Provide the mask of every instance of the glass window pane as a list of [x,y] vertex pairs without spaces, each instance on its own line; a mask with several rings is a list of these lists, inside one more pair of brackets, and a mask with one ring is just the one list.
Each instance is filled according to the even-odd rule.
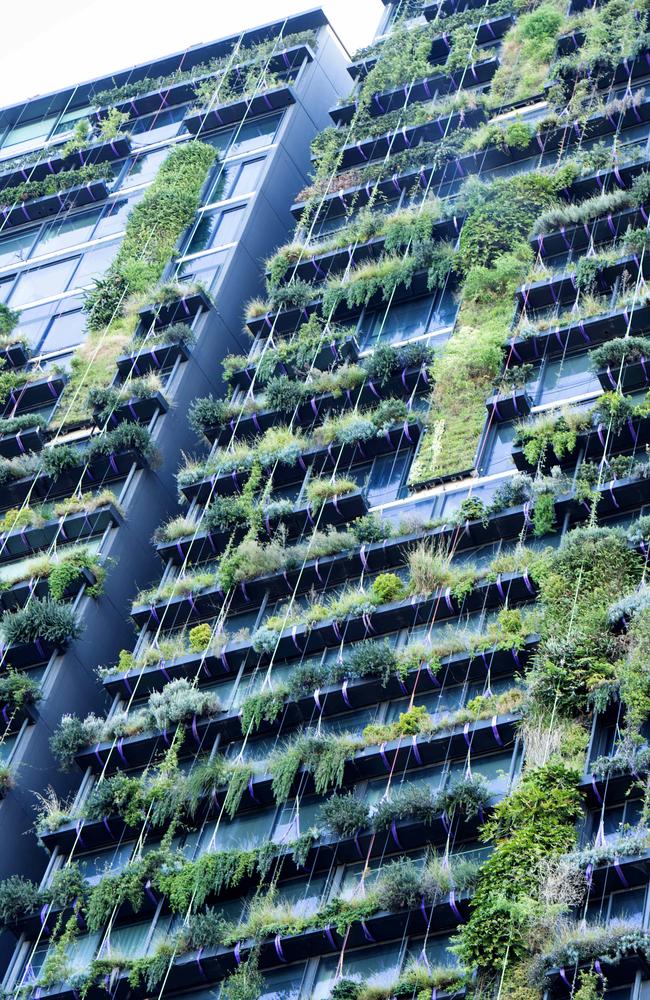
[[137,157],[130,163],[128,170],[121,184],[121,188],[139,184],[147,183],[154,178],[160,165],[169,153],[169,149],[165,147]]
[[382,343],[391,343],[410,339],[425,334],[427,330],[427,323],[433,302],[433,296],[427,296],[423,298],[395,305],[389,308],[368,315],[363,321],[363,331],[367,334],[363,337],[362,347],[370,347]]
[[262,147],[272,143],[281,120],[282,113],[245,123],[236,133],[229,151],[229,155],[242,154]]
[[102,213],[101,207],[89,211],[66,217],[50,224],[45,227],[36,247],[35,254],[41,255],[53,252],[88,241],[96,224]]
[[195,253],[213,246],[224,245],[235,241],[241,228],[245,206],[241,206],[236,208],[223,211],[218,209],[203,213],[199,222],[191,237],[185,254]]
[[287,970],[282,969],[268,974],[264,977],[264,984],[263,991],[258,1000],[298,1000],[304,971],[304,966]]
[[22,262],[26,260],[39,232],[39,227],[35,227],[30,229],[22,230],[15,232],[10,232],[0,238],[0,266],[10,266]]
[[536,402],[545,404],[585,393],[598,393],[601,387],[598,379],[591,369],[588,351],[577,355],[570,356],[548,363],[544,372],[542,392]]
[[[391,944],[376,948],[345,952],[341,977],[355,979],[369,986],[391,986],[399,972],[400,944]],[[332,956],[320,961],[311,1000],[326,1000],[330,995],[337,978],[339,967],[339,956]]]
[[72,287],[81,287],[90,284],[92,280],[102,275],[108,267],[118,251],[119,243],[118,241],[95,247],[83,254],[80,265],[73,278]]
[[397,499],[402,484],[410,463],[412,452],[409,448],[394,455],[383,456],[375,460],[368,482],[367,493],[369,506],[376,506]]
[[115,201],[107,205],[103,215],[99,222],[93,235],[95,239],[124,231],[128,216],[132,209],[143,196],[144,191],[137,191],[127,197]]
[[[8,133],[2,144],[2,148],[6,149],[20,145],[33,145],[36,140],[46,138],[58,116],[54,115],[46,118],[20,124],[16,124]],[[12,155],[18,151],[14,148],[12,148]]]
[[128,128],[133,138],[135,145],[146,145],[173,137],[178,133],[179,125],[187,110],[184,105],[173,108],[140,118],[133,122],[128,124]]
[[102,947],[102,957],[110,956],[114,958],[127,958],[131,959],[144,956],[146,949],[146,942],[151,926],[151,919],[126,926],[112,928]]
[[11,305],[15,307],[54,295],[64,290],[79,260],[78,256],[49,265],[23,272],[18,279],[11,298]]
[[36,347],[39,353],[51,353],[57,351],[62,351],[78,345],[85,339],[86,329],[86,316],[80,307],[60,311],[61,312],[53,318],[42,342]]
[[257,183],[261,174],[265,158],[262,157],[251,161],[247,161],[242,164],[237,164],[237,170],[229,177],[224,194],[224,198],[233,197],[237,197],[252,193],[256,190]]
[[213,290],[218,280],[220,274],[229,252],[219,251],[215,253],[184,263],[181,267],[179,276],[185,281],[193,281],[201,283],[208,291]]
[[81,119],[89,116],[92,110],[91,106],[85,106],[72,110],[68,110],[62,114],[56,126],[52,132],[52,137],[71,131],[75,123]]

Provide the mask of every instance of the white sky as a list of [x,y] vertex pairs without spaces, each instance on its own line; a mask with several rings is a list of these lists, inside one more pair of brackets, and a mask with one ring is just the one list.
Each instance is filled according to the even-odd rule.
[[336,32],[350,52],[371,42],[383,8],[380,0],[312,0],[66,0],[55,5],[49,0],[5,0],[3,7],[3,43],[0,58],[0,107],[156,58],[197,43],[206,42],[313,7],[322,6]]

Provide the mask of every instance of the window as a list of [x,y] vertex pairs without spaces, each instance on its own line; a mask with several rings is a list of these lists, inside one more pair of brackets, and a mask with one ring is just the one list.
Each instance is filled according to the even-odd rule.
[[228,198],[240,197],[255,192],[265,159],[264,156],[256,159],[232,165],[229,170],[223,197]]
[[148,183],[154,179],[160,165],[169,153],[169,149],[165,146],[164,148],[140,155],[131,162],[120,186],[127,187]]
[[288,970],[280,969],[265,975],[263,991],[258,1000],[298,1000],[302,981],[304,974],[304,966]]
[[186,112],[185,106],[181,105],[173,108],[146,116],[129,123],[128,128],[136,145],[146,145],[172,138],[178,133],[180,123]]
[[290,843],[297,839],[315,825],[317,816],[323,801],[312,796],[302,796],[302,798],[298,797],[294,800],[288,800],[281,811],[274,829],[272,838],[275,843]]
[[536,405],[552,403],[587,393],[599,394],[601,387],[598,378],[591,369],[588,351],[558,359],[547,362],[543,368],[538,386],[537,396],[535,400]]
[[99,245],[88,250],[83,254],[78,268],[74,275],[73,282],[73,287],[79,288],[91,284],[93,280],[101,276],[111,263],[119,248],[119,241]]
[[34,244],[39,231],[39,227],[32,228],[8,233],[0,238],[0,267],[6,267],[21,263],[26,260]]
[[52,137],[71,131],[74,127],[75,123],[81,119],[88,116],[92,110],[90,106],[84,106],[82,107],[67,111],[62,114],[56,126],[51,133]]
[[491,428],[482,451],[484,460],[479,467],[482,475],[490,475],[511,470],[514,466],[512,455],[512,450],[515,433],[515,424],[512,422],[496,423]]
[[101,207],[85,212],[67,216],[45,226],[37,244],[35,252],[39,256],[57,251],[86,242],[90,239],[94,228],[102,213]]
[[631,799],[623,803],[611,806],[595,812],[592,819],[592,840],[611,842],[619,838],[625,830],[637,827],[642,814],[642,801],[638,799]]
[[144,192],[139,190],[124,198],[108,203],[105,207],[104,213],[97,225],[92,237],[95,239],[121,232],[125,229],[127,219],[132,209],[142,197]]
[[185,281],[199,281],[209,292],[214,289],[224,264],[228,256],[228,251],[219,251],[208,255],[196,258],[182,265],[179,276]]
[[21,124],[16,124],[8,133],[2,142],[2,150],[14,156],[23,151],[27,151],[39,145],[49,134],[56,120],[57,115]]
[[64,290],[79,260],[79,256],[23,272],[18,278],[11,297],[11,307],[19,306],[55,295]]
[[[399,974],[401,944],[391,944],[376,948],[370,948],[353,951],[345,950],[341,977],[355,979],[367,986],[391,986]],[[320,960],[311,1000],[327,1000],[337,979],[339,968],[339,955]]]
[[645,906],[646,886],[625,890],[591,900],[586,908],[586,918],[588,922],[595,923],[615,921],[638,925],[642,925]]
[[189,243],[185,251],[186,255],[199,252],[213,246],[219,246],[234,242],[239,234],[243,220],[243,214],[246,206],[240,206],[236,208],[225,210],[218,209],[203,213],[190,238]]
[[[68,299],[62,303],[60,309],[52,319],[42,340],[34,348],[35,352],[45,354],[65,350],[77,346],[85,339],[86,329],[86,315],[82,310],[78,299]],[[69,308],[72,302],[73,307]]]
[[419,337],[453,323],[457,310],[457,304],[454,299],[453,290],[449,288],[435,295],[407,301],[367,314],[362,321],[359,333],[362,350],[380,344],[392,344],[410,340]]
[[269,117],[246,122],[235,132],[232,143],[228,151],[231,156],[244,154],[271,144],[274,139],[282,117],[281,113]]
[[80,855],[78,861],[84,877],[93,885],[106,875],[115,874],[124,868],[130,858],[133,848],[133,843],[125,843],[117,846],[91,853]]
[[376,506],[390,502],[398,498],[409,468],[412,456],[412,449],[408,448],[399,451],[395,454],[390,454],[378,457],[369,463],[354,467],[349,470],[349,475],[358,483],[359,487],[366,490],[369,506]]

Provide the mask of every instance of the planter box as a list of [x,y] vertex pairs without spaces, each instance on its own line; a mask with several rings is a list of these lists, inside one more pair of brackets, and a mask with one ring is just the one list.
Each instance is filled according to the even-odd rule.
[[[419,439],[421,432],[421,423],[414,421],[390,429],[382,436],[369,439],[361,443],[332,447],[315,447],[304,451],[298,463],[290,465],[277,463],[270,472],[274,485],[288,484],[301,481],[308,465],[320,472],[329,471],[356,461],[363,461],[381,454],[391,453],[405,444],[415,444]],[[181,491],[188,500],[196,499],[198,503],[205,504],[215,495],[233,495],[241,492],[247,478],[247,472],[228,471],[181,487]]]
[[436,142],[460,127],[474,128],[485,122],[485,112],[481,109],[469,109],[464,111],[442,116],[423,124],[407,126],[400,130],[384,133],[378,136],[363,138],[357,142],[342,147],[340,161],[338,165],[339,170],[361,167],[370,161],[376,160],[389,155],[395,155],[423,142]]
[[140,423],[148,424],[155,415],[168,412],[169,404],[161,392],[156,392],[152,396],[144,398],[133,397],[116,408],[107,421],[101,419],[97,411],[94,412],[93,420],[96,426],[102,428],[106,425],[114,427],[123,422]]
[[123,517],[117,508],[111,503],[90,513],[81,512],[48,521],[39,526],[15,530],[7,534],[0,534],[0,563],[28,556],[49,546],[56,540],[67,542],[81,540],[103,532],[106,528],[118,526],[123,523]]
[[173,323],[180,322],[189,323],[203,310],[208,310],[212,308],[212,301],[206,292],[200,289],[183,297],[162,303],[150,304],[139,310],[141,328],[148,329],[154,328],[156,329],[163,328]]
[[[563,302],[573,301],[577,294],[577,289],[574,272],[559,274],[547,279],[522,286],[517,291],[516,295],[520,308],[535,309]],[[600,271],[597,279],[598,291],[602,293],[611,290],[616,278],[626,271],[635,279],[640,271],[645,279],[650,273],[650,266],[644,258],[641,262],[636,255],[628,254],[612,264],[605,265]]]
[[587,250],[592,240],[596,244],[601,244],[624,235],[628,228],[638,228],[645,226],[648,215],[645,207],[641,208],[630,208],[584,224],[562,227],[557,231],[532,237],[530,241],[533,250],[542,257],[550,257],[571,250],[575,252]]
[[[320,424],[324,418],[358,406],[368,407],[384,399],[404,395],[408,397],[419,388],[424,389],[431,385],[426,365],[402,369],[402,373],[391,378],[382,384],[370,378],[361,386],[335,394],[331,392],[313,396],[309,401],[298,404],[292,416],[292,426],[308,429]],[[263,410],[256,413],[231,419],[227,425],[208,429],[205,435],[210,442],[224,445],[234,438],[252,438],[281,423],[284,416],[276,410]]]
[[[40,578],[35,580],[25,581],[16,584],[7,590],[0,592],[0,607],[5,611],[13,611],[25,606],[32,597],[45,598],[49,592],[49,586],[47,578]],[[64,600],[69,600],[75,597],[83,586],[93,586],[96,582],[96,577],[89,569],[84,568],[79,579],[68,587],[63,596]]]
[[596,372],[598,378],[605,391],[615,390],[620,386],[621,390],[626,391],[650,385],[650,359],[643,358],[637,361],[623,363],[622,370],[618,365],[613,369],[609,366]]
[[606,313],[576,321],[572,324],[550,328],[533,337],[510,339],[509,347],[513,357],[518,363],[532,362],[545,357],[563,356],[565,353],[586,345],[592,347],[626,335],[627,331],[635,335],[650,330],[650,306],[641,305],[630,311],[626,308],[612,310]]
[[[302,321],[321,311],[321,299],[319,298],[301,308],[292,306],[256,317],[246,321],[247,326],[253,336],[263,336],[267,330],[273,330],[275,334],[293,333]],[[428,293],[428,272],[425,270],[416,272],[409,286],[398,285],[391,300],[395,303],[409,300]],[[362,307],[349,308],[345,302],[341,302],[334,310],[330,321],[345,323],[361,315]],[[378,291],[364,307],[368,310],[379,308],[384,302],[382,294]]]
[[[326,371],[336,367],[346,361],[353,363],[359,360],[360,350],[357,342],[352,336],[341,342],[332,341],[321,347],[312,362],[312,367],[322,371]],[[253,383],[257,370],[257,366],[254,359],[252,363],[234,373],[229,381],[232,386],[247,391]],[[292,365],[279,361],[275,366],[273,376],[285,375],[289,377],[295,377],[295,370]]]
[[293,89],[289,86],[282,86],[267,90],[262,93],[258,94],[225,104],[219,104],[213,109],[206,111],[192,111],[185,116],[183,123],[190,133],[197,135],[231,124],[242,122],[275,111],[284,109],[295,103],[296,99]]
[[119,376],[124,380],[131,376],[141,377],[153,372],[171,368],[177,361],[184,362],[190,358],[190,347],[184,343],[170,343],[168,344],[157,344],[147,347],[143,347],[141,351],[119,357],[116,363]]
[[[286,528],[288,540],[294,539],[311,530],[317,519],[320,528],[345,524],[368,513],[367,499],[360,490],[338,498],[329,500],[322,506],[317,514],[313,513],[308,505],[302,505],[280,519],[265,519],[266,534],[270,537],[280,523]],[[237,534],[232,532],[212,532],[200,531],[191,537],[180,538],[172,542],[157,543],[156,549],[163,560],[170,559],[179,566],[186,562],[194,563],[209,559],[223,552],[231,538],[238,538]]]
[[30,382],[19,388],[11,391],[4,409],[4,414],[18,415],[33,409],[40,407],[57,400],[62,393],[66,380],[64,376],[57,374],[53,374],[48,377]]
[[108,195],[108,188],[105,180],[93,180],[88,183],[63,190],[57,194],[49,195],[27,201],[16,205],[8,204],[0,208],[3,229],[9,229],[27,222],[34,222],[65,211],[91,204],[105,199]]
[[[403,85],[375,94],[367,108],[367,112],[373,117],[381,116],[414,104],[431,100],[433,94],[447,94],[457,90],[462,85],[467,71],[463,69],[450,73],[440,72],[416,81],[409,88]],[[469,67],[472,83],[485,84],[491,80],[499,66],[499,60],[495,58],[479,60]],[[336,125],[351,124],[358,109],[358,102],[354,101],[331,109],[330,116]]]
[[0,190],[28,181],[38,181],[57,173],[89,164],[97,164],[114,161],[128,156],[131,150],[131,139],[126,136],[119,136],[112,140],[98,142],[65,156],[59,155],[55,151],[52,157],[9,168],[0,173]]
[[[332,274],[344,270],[351,263],[357,265],[366,261],[379,259],[384,252],[385,240],[384,236],[377,236],[363,243],[356,243],[323,253],[306,251],[303,260],[290,266],[284,276],[314,282],[326,279]],[[433,223],[431,240],[455,240],[459,233],[464,219],[463,214]]]
[[7,458],[13,458],[28,452],[36,452],[41,450],[45,443],[43,430],[39,427],[31,427],[11,435],[0,437],[0,456]]
[[46,640],[38,640],[29,643],[12,645],[5,648],[3,667],[14,669],[25,669],[30,668],[48,663],[54,652],[62,652],[65,647],[62,645],[58,646]]
[[0,350],[0,359],[4,364],[5,368],[10,369],[22,368],[28,361],[30,356],[29,349],[23,342],[18,342]]
[[[556,455],[552,448],[548,449],[541,466],[542,470],[548,470],[554,465],[565,466],[572,465],[578,451],[584,447],[584,459],[600,460],[603,456],[606,440],[606,428],[599,426],[577,434],[576,449],[560,458]],[[650,443],[650,417],[644,417],[629,422],[617,433],[612,433],[608,439],[608,454],[624,453]],[[514,446],[512,450],[512,460],[519,471],[533,471],[537,467],[530,464],[525,457],[521,446]]]
[[[641,954],[631,954],[623,957],[615,963],[609,962],[603,958],[599,959],[600,974],[606,981],[608,991],[634,981],[637,971],[641,972],[644,979],[650,977],[650,967]],[[550,996],[567,997],[573,995],[574,988],[578,987],[579,973],[585,972],[592,969],[592,962],[585,962],[578,966],[574,965],[566,968],[552,968],[546,973],[545,982]]]
[[505,422],[524,417],[530,414],[532,406],[532,401],[525,389],[513,389],[510,394],[499,394],[491,396],[486,402],[486,407],[489,419],[498,422]]
[[8,482],[2,486],[4,500],[7,506],[21,506],[27,499],[48,501],[60,496],[69,496],[78,488],[88,488],[100,482],[107,482],[126,477],[133,464],[142,467],[145,463],[140,453],[132,450],[117,454],[99,458],[89,466],[81,462],[79,466],[63,473],[55,479],[45,474],[41,474]]

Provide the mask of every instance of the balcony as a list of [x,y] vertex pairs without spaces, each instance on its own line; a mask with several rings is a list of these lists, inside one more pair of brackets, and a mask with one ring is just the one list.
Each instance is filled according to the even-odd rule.
[[[290,306],[280,310],[270,311],[258,316],[247,319],[246,324],[253,337],[262,336],[271,329],[275,335],[282,335],[292,333],[302,321],[307,319],[313,314],[321,312],[320,288],[315,285],[314,294],[318,297],[304,307]],[[391,303],[397,303],[426,294],[430,291],[428,283],[428,270],[422,270],[415,273],[409,284],[399,284],[391,297]],[[340,302],[329,317],[331,323],[348,323],[359,316],[363,307],[359,305],[351,308],[344,302]],[[383,293],[378,290],[364,306],[369,310],[379,308],[384,302]]]
[[[495,58],[488,58],[470,65],[468,74],[465,69],[456,71],[450,74],[440,72],[415,82],[411,87],[402,85],[373,95],[367,111],[373,117],[383,115],[409,106],[415,103],[430,101],[434,95],[441,95],[456,91],[468,81],[470,86],[485,84],[491,80],[499,66],[499,60]],[[336,125],[347,125],[352,122],[359,107],[358,102],[354,101],[332,109],[329,114]]]
[[59,518],[54,518],[36,526],[17,529],[0,535],[0,563],[26,557],[50,546],[56,540],[67,542],[80,541],[103,532],[110,527],[117,527],[123,524],[123,516],[114,504],[107,504],[91,512],[81,511],[64,515]]
[[[360,490],[327,500],[316,513],[307,502],[295,507],[293,511],[280,517],[264,516],[264,526],[267,537],[271,536],[281,523],[286,533],[287,540],[293,540],[312,530],[317,519],[319,528],[341,526],[368,513],[367,500]],[[156,547],[161,559],[180,565],[205,561],[223,552],[231,539],[238,542],[243,536],[243,531],[207,531],[199,528],[195,534],[170,541],[160,542]]]
[[626,306],[613,309],[605,313],[576,320],[565,325],[559,324],[540,331],[534,336],[512,338],[509,343],[510,353],[518,364],[533,362],[542,358],[560,356],[584,346],[594,347],[611,340],[624,337],[629,330],[630,335],[640,334],[650,329],[650,306],[638,305],[632,310]]
[[124,380],[130,377],[143,377],[150,373],[172,368],[177,362],[186,362],[190,356],[190,348],[188,343],[184,342],[154,343],[148,346],[146,341],[143,341],[142,346],[128,354],[117,359],[116,364],[119,376]]
[[[475,32],[475,44],[480,45],[486,45],[495,40],[503,37],[513,23],[513,15],[508,14],[481,21],[472,27]],[[433,66],[447,59],[451,47],[448,34],[441,34],[432,40],[429,60]],[[355,80],[363,80],[374,67],[378,61],[375,55],[348,65],[348,71]]]
[[47,159],[26,163],[22,166],[10,168],[0,174],[0,190],[28,181],[40,181],[53,174],[91,164],[95,165],[125,158],[131,151],[131,139],[126,136],[119,136],[112,140],[98,142],[65,156],[56,154]]
[[[371,406],[385,399],[410,396],[417,390],[422,391],[431,385],[427,364],[404,369],[401,374],[392,377],[381,384],[370,377],[361,385],[352,390],[348,389],[338,393],[330,392],[312,396],[309,401],[297,404],[292,417],[292,427],[308,429],[320,424],[323,419],[351,408]],[[228,424],[206,429],[205,435],[209,441],[221,446],[226,445],[233,439],[252,438],[281,423],[283,415],[277,410],[261,410],[231,419]]]
[[198,287],[188,289],[186,293],[175,296],[160,302],[147,305],[139,310],[140,324],[143,329],[159,329],[175,323],[185,323],[190,324],[202,310],[206,311],[212,309],[212,301],[204,289]]
[[108,195],[108,188],[105,180],[93,180],[88,183],[65,189],[55,194],[48,195],[17,204],[5,204],[0,210],[3,228],[8,229],[30,222],[35,222],[54,215],[104,200]]
[[[366,461],[373,457],[392,452],[401,445],[418,443],[422,428],[418,421],[410,421],[391,428],[383,435],[359,442],[344,445],[314,446],[305,450],[296,463],[287,464],[279,461],[268,471],[275,487],[302,481],[308,465],[320,472],[329,471],[356,461]],[[186,498],[204,505],[215,495],[229,496],[241,492],[248,476],[247,470],[232,469],[214,474],[181,486],[181,491]]]
[[585,252],[592,244],[597,245],[624,236],[627,229],[641,228],[647,224],[649,206],[641,206],[610,214],[603,218],[571,226],[563,227],[558,231],[533,237],[530,241],[533,250],[543,258],[561,254],[569,250],[576,252]]
[[[355,242],[319,252],[319,246],[310,247],[306,245],[299,261],[290,265],[282,279],[282,285],[288,280],[302,280],[312,282],[318,282],[326,279],[332,275],[343,271],[350,266],[357,266],[365,262],[378,260],[385,253],[385,236],[377,236],[364,242]],[[432,241],[454,240],[458,237],[465,217],[460,214],[434,222],[430,237]],[[267,281],[270,276],[267,270]]]
[[191,134],[198,135],[208,131],[228,125],[234,124],[276,111],[283,110],[297,102],[293,88],[289,86],[281,86],[272,88],[250,96],[229,103],[219,104],[207,111],[194,111],[185,116],[184,125]]

